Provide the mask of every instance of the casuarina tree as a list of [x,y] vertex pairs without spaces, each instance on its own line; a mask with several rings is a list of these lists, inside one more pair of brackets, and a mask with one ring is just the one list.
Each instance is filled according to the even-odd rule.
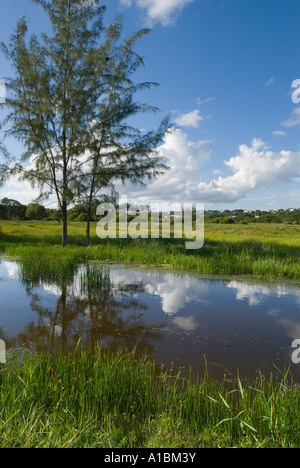
[[142,30],[124,40],[120,40],[122,22],[119,18],[108,26],[104,26],[105,7],[100,5],[98,0],[85,1],[77,0],[32,0],[44,9],[51,22],[51,36],[43,33],[40,39],[34,34],[29,37],[26,17],[20,19],[8,45],[2,44],[2,49],[13,67],[15,76],[6,79],[7,91],[6,104],[9,108],[9,113],[2,123],[6,135],[15,136],[24,143],[25,153],[16,161],[10,160],[2,174],[6,178],[13,174],[18,174],[20,179],[30,181],[32,185],[40,188],[40,201],[55,194],[62,214],[63,227],[62,246],[67,245],[67,209],[78,200],[85,200],[87,208],[101,188],[110,186],[120,179],[142,180],[144,176],[154,177],[164,169],[161,159],[157,157],[155,149],[170,126],[165,118],[158,130],[141,135],[139,131],[131,128],[125,123],[127,118],[137,113],[156,109],[134,102],[133,95],[139,90],[153,85],[149,83],[134,84],[129,78],[143,61],[133,50],[137,41],[150,31]]

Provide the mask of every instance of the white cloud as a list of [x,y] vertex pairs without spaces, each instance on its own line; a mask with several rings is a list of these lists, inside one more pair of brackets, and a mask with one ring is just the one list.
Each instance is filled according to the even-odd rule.
[[286,136],[286,132],[282,131],[274,131],[273,130],[272,135],[278,137],[276,136],[281,137],[282,137]]
[[300,152],[283,151],[276,153],[269,151],[264,143],[258,139],[253,139],[252,146],[242,145],[239,148],[239,154],[224,162],[227,167],[234,173],[231,176],[214,179],[209,183],[200,182],[197,188],[197,191],[202,201],[217,202],[235,202],[257,189],[270,187],[279,182],[293,182],[300,174]]
[[300,125],[300,107],[298,107],[294,109],[290,115],[289,119],[283,122],[282,123],[283,126],[287,128],[296,127],[294,126]]
[[174,120],[174,123],[178,125],[177,126],[198,128],[199,124],[203,119],[203,118],[200,114],[200,110],[196,110],[191,112],[190,113],[182,114]]
[[255,138],[250,146],[244,144],[240,146],[238,154],[228,160],[224,161],[224,165],[233,173],[228,176],[222,176],[219,168],[214,171],[215,177],[209,182],[201,182],[201,167],[210,160],[212,151],[209,147],[209,141],[203,141],[191,142],[182,130],[178,129],[165,136],[164,144],[158,148],[159,155],[167,157],[167,165],[171,166],[168,172],[154,180],[147,183],[147,187],[133,186],[125,186],[122,191],[143,203],[159,201],[162,203],[171,201],[178,202],[197,202],[213,204],[218,203],[233,203],[242,199],[257,190],[271,187],[281,182],[288,183],[297,182],[300,176],[300,152],[282,151],[277,153],[270,151],[262,140]]
[[[163,143],[158,149],[158,154],[167,158],[167,164],[171,167],[167,173],[152,181],[145,180],[147,187],[142,187],[138,185],[126,184],[125,187],[121,186],[118,187],[120,192],[135,196],[138,195],[141,202],[148,201],[167,202],[171,200],[180,201],[187,198],[192,187],[197,187],[200,179],[200,169],[202,165],[210,159],[211,149],[207,146],[210,142],[201,140],[193,142],[189,140],[187,135],[181,129],[176,129],[171,133],[166,135]],[[28,182],[19,182],[17,177],[13,177],[10,181],[3,186],[0,191],[0,199],[6,197],[15,199],[25,204],[32,202],[39,194],[39,190],[31,188]],[[56,201],[54,196],[46,204]]]
[[177,18],[182,11],[185,6],[194,1],[195,0],[120,0],[123,4],[127,6],[131,6],[134,2],[140,8],[146,11],[147,20],[149,24],[153,24],[160,21],[163,25],[168,25],[177,19]]
[[[168,172],[151,182],[147,182],[147,187],[133,186],[126,185],[122,191],[130,195],[138,196],[141,202],[153,202],[157,201],[162,202],[188,200],[190,190],[199,184],[201,166],[210,160],[211,150],[208,146],[209,142],[200,140],[195,142],[189,141],[188,137],[181,129],[177,129],[165,136],[164,142],[158,149],[158,154],[167,159],[166,164],[171,168]],[[190,201],[194,201],[193,197]]]
[[196,102],[197,102],[198,105],[201,105],[215,100],[217,98],[213,97],[209,97],[209,98],[202,100],[201,98],[197,98]]
[[28,205],[28,204],[33,202],[39,195],[38,191],[31,188],[29,184],[25,183],[24,182],[25,190],[20,190],[19,186],[15,185],[11,186],[9,191],[5,191],[5,193],[2,192],[2,194],[1,198],[6,198],[18,201],[24,205]]
[[[18,175],[14,175],[1,187],[0,192],[0,199],[5,198],[13,199],[18,201],[24,205],[29,205],[27,204],[34,202],[38,198],[40,194],[40,190],[38,187],[32,188],[31,184],[27,181],[20,181]],[[55,195],[49,197],[49,199],[46,205],[52,208],[57,208],[57,201]],[[34,168],[34,164],[35,156],[31,156],[26,169],[30,169]]]
[[[151,181],[145,180],[146,186],[128,184],[116,187],[120,193],[127,193],[129,200],[133,198],[141,203],[162,202],[198,202],[210,204],[221,203],[233,203],[246,197],[257,190],[272,187],[279,183],[299,183],[300,177],[300,151],[296,152],[286,151],[274,152],[269,149],[261,139],[254,139],[250,147],[244,144],[240,146],[237,155],[225,161],[224,165],[232,174],[225,176],[222,167],[213,168],[209,173],[213,174],[212,179],[207,182],[201,180],[202,167],[210,160],[212,151],[210,147],[211,141],[190,141],[186,133],[180,129],[176,129],[165,136],[163,144],[158,148],[158,154],[167,159],[166,164],[171,168],[165,174]],[[0,199],[6,197],[15,199],[25,204],[29,203],[40,194],[38,190],[33,191],[27,182],[18,182],[15,177],[0,190]],[[294,201],[299,199],[299,190],[279,196],[271,194],[269,198],[264,198],[265,203],[280,205],[284,203],[288,206],[294,206]],[[48,202],[56,202],[54,198]]]
[[266,83],[265,86],[268,87],[272,85],[275,81],[275,77],[270,78]]
[[7,198],[16,200],[25,205],[27,205],[32,202],[38,197],[40,193],[38,189],[33,189],[29,183],[25,181],[22,182],[18,181],[17,177],[12,177],[9,182],[8,182],[1,188],[0,193],[0,200],[3,198]]

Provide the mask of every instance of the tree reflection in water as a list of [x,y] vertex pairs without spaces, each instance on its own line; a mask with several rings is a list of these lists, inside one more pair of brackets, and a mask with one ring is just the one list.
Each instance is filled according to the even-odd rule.
[[[162,331],[166,324],[162,323],[153,325],[145,324],[144,315],[148,308],[139,298],[138,293],[142,293],[146,290],[143,282],[130,284],[113,284],[110,278],[109,269],[97,264],[89,264],[80,267],[72,284],[57,283],[36,285],[29,282],[25,283],[27,295],[31,297],[31,309],[37,313],[37,319],[33,322],[28,323],[24,331],[18,334],[17,343],[25,346],[34,345],[37,351],[43,350],[50,351],[61,349],[65,351],[75,349],[80,337],[83,344],[93,347],[100,343],[114,351],[121,349],[131,351],[135,348],[138,355],[145,353],[152,356],[155,350],[153,342],[163,338]],[[45,289],[53,293],[57,298],[55,306],[48,306],[42,294]]]

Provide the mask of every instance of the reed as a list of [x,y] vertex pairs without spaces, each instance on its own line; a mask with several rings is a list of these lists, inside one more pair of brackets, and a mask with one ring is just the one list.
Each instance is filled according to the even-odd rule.
[[97,291],[109,290],[111,287],[110,274],[108,270],[104,268],[101,264],[97,263],[88,263],[80,272],[80,279],[79,277],[81,292],[88,291],[90,292]]
[[75,352],[66,354],[59,352],[54,355],[28,355],[21,360],[14,356],[0,369],[0,447],[49,448],[77,447],[122,448],[175,448],[212,447],[300,447],[299,389],[288,381],[288,373],[280,380],[267,380],[261,375],[253,382],[245,382],[238,376],[230,385],[210,379],[208,368],[203,379],[190,376],[185,379],[169,370],[157,369],[154,362],[144,356],[139,358],[133,353],[120,352],[112,354],[101,347],[91,350],[78,345]]

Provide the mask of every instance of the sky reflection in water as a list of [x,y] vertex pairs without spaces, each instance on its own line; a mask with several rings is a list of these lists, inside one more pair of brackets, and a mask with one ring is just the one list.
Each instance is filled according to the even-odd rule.
[[256,376],[259,368],[265,375],[275,370],[274,365],[282,371],[290,366],[295,379],[300,384],[300,366],[292,363],[292,340],[300,338],[300,286],[283,283],[262,283],[253,280],[237,279],[203,278],[194,275],[116,266],[96,266],[98,270],[105,270],[107,279],[100,284],[88,286],[81,281],[89,266],[80,266],[71,285],[41,283],[34,286],[21,281],[19,266],[16,262],[5,259],[0,262],[0,338],[5,340],[8,347],[17,346],[34,347],[38,350],[58,348],[73,349],[81,336],[83,342],[93,345],[100,342],[114,350],[121,348],[131,350],[136,348],[138,353],[146,352],[160,364],[187,369],[191,366],[197,373],[204,371],[204,354],[208,363],[209,371],[218,378],[235,375],[238,368],[242,376],[252,378]]

